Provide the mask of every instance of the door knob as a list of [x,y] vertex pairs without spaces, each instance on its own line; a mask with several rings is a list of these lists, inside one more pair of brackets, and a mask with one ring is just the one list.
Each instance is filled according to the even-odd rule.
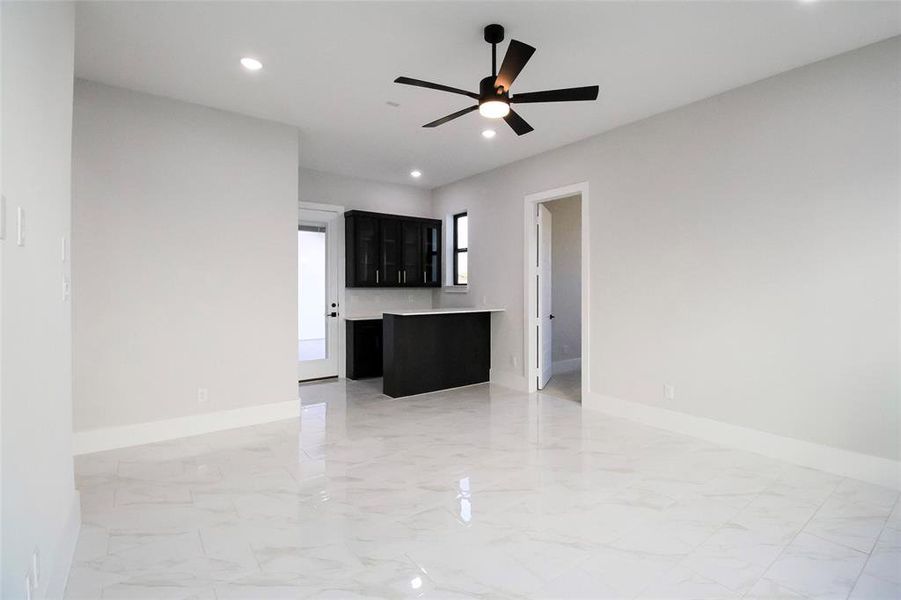
[[326,316],[331,317],[337,317],[338,313],[336,312],[331,312],[326,315]]
[[555,317],[555,315],[551,314],[549,316],[550,319],[554,319]]

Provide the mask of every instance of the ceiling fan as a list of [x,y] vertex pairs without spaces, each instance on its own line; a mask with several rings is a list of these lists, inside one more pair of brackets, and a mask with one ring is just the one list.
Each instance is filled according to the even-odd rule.
[[590,86],[521,93],[510,96],[510,87],[536,49],[515,39],[511,39],[499,71],[497,70],[496,55],[497,44],[504,40],[504,28],[497,24],[490,24],[484,28],[484,38],[492,47],[492,75],[481,79],[478,93],[426,81],[401,76],[394,80],[395,83],[421,87],[463,95],[477,100],[478,104],[453,113],[424,125],[425,128],[433,128],[477,110],[486,118],[503,118],[517,135],[524,135],[534,129],[509,106],[513,103],[565,102],[570,101],[592,101],[597,99],[599,90],[598,86]]

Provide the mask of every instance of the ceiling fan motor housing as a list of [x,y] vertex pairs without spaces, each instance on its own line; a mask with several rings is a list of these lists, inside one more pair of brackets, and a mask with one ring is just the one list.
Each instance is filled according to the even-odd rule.
[[496,78],[493,76],[489,76],[484,78],[480,81],[479,92],[480,99],[479,100],[480,104],[487,101],[501,101],[509,103],[509,93],[501,88],[496,88],[495,85]]

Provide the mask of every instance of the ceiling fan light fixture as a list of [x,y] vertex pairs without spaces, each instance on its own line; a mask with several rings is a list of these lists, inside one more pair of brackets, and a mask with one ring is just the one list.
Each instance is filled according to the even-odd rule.
[[502,118],[508,115],[510,111],[510,107],[508,103],[500,100],[487,100],[479,104],[479,111],[482,116],[493,119]]

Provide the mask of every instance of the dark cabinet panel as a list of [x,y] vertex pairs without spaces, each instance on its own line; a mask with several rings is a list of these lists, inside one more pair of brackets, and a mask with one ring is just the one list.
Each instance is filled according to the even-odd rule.
[[382,320],[364,320],[362,321],[346,321],[346,376],[350,379],[357,379],[381,376],[383,371],[383,353]]
[[374,286],[378,284],[379,254],[379,219],[373,216],[360,215],[352,219],[345,219],[345,232],[346,240],[353,240],[353,243],[347,243],[345,260],[346,274],[346,285],[351,287],[358,286]]
[[422,223],[418,221],[405,221],[400,222],[402,237],[401,255],[402,263],[402,284],[408,286],[420,286],[424,285],[422,233]]
[[346,277],[346,287],[437,287],[441,285],[441,220],[356,211],[349,211],[345,213]]
[[423,284],[427,286],[434,286],[436,287],[441,285],[441,225],[439,221],[436,223],[423,223],[421,227],[422,229]]
[[397,219],[389,218],[383,218],[379,220],[381,237],[380,248],[380,285],[395,286],[401,284],[401,230]]

